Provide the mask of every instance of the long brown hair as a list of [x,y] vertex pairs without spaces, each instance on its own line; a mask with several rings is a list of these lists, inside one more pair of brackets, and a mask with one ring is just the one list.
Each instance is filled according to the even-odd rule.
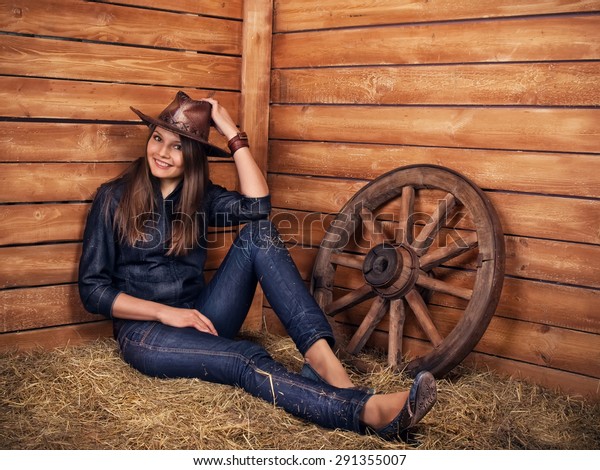
[[[199,142],[180,135],[184,167],[184,175],[180,198],[177,206],[173,208],[174,216],[167,255],[180,256],[199,244],[200,224],[204,224],[203,217],[203,200],[209,177],[208,160],[203,146]],[[148,233],[148,224],[153,222],[156,205],[154,194],[153,179],[146,156],[139,158],[130,165],[121,176],[125,184],[125,189],[115,212],[114,221],[118,237],[121,243],[127,243],[133,246],[140,240],[146,240]],[[155,127],[151,126],[151,131],[148,140],[152,137]]]

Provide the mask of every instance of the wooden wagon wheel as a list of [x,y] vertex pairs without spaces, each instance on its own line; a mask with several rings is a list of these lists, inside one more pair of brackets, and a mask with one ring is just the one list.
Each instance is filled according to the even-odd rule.
[[[497,306],[504,278],[504,244],[502,230],[495,210],[481,189],[459,173],[435,165],[415,165],[396,169],[377,178],[358,191],[342,209],[329,227],[321,243],[314,266],[311,287],[315,299],[331,319],[337,342],[347,344],[340,351],[355,357],[384,318],[388,318],[388,363],[413,375],[427,369],[440,378],[461,362],[481,338]],[[344,323],[361,323],[347,342]],[[403,340],[410,344],[410,359],[403,363]]]

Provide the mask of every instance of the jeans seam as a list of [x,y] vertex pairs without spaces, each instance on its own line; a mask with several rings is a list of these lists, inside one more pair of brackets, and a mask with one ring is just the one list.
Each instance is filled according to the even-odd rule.
[[157,323],[152,323],[140,340],[140,344],[144,344],[147,338],[151,331],[155,328],[156,324]]
[[165,352],[170,352],[183,353],[188,354],[188,353],[200,355],[203,354],[216,356],[223,357],[236,357],[244,360],[250,362],[246,357],[238,353],[234,353],[214,351],[199,349],[175,348],[151,345],[143,342],[146,338],[147,334],[139,341],[135,341],[128,338],[124,338],[124,340],[132,344],[137,345],[146,349],[154,351]]

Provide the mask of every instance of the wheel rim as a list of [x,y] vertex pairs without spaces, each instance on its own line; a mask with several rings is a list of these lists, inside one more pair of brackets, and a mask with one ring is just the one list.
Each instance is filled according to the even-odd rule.
[[[504,244],[502,231],[496,212],[484,193],[472,182],[458,173],[443,167],[431,165],[414,165],[393,170],[372,181],[356,193],[341,210],[328,229],[321,243],[314,265],[311,289],[316,300],[331,320],[337,342],[346,343],[344,329],[336,318],[339,314],[354,315],[356,310],[368,311],[341,351],[353,356],[359,353],[384,317],[389,318],[388,349],[388,364],[415,375],[422,370],[428,370],[438,377],[443,376],[463,360],[483,335],[498,304],[504,275]],[[362,279],[350,287],[339,286],[340,271],[361,271]],[[445,302],[452,305],[450,328],[438,312]],[[409,360],[403,361],[403,342],[411,343]],[[405,319],[413,333],[405,334]]]

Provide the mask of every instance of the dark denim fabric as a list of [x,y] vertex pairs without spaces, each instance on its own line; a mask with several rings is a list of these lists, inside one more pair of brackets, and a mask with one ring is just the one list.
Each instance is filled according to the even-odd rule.
[[[328,321],[306,288],[288,252],[271,222],[265,220],[270,210],[269,198],[248,198],[211,184],[205,200],[206,223],[212,225],[232,225],[247,222],[211,281],[206,286],[203,277],[206,248],[202,245],[184,257],[166,257],[165,246],[180,190],[176,190],[164,200],[157,190],[157,212],[150,232],[152,239],[134,247],[121,245],[115,237],[112,224],[114,211],[122,194],[122,181],[101,187],[92,206],[86,227],[79,276],[80,293],[86,309],[110,317],[114,299],[122,292],[141,298],[179,307],[196,308],[211,319],[220,335],[214,336],[189,328],[174,328],[158,323],[114,319],[115,331],[124,359],[135,368],[146,374],[159,377],[194,377],[214,382],[239,386],[253,395],[277,404],[293,414],[326,427],[360,431],[359,414],[370,394],[360,390],[341,389],[313,381],[290,371],[272,359],[266,350],[253,342],[234,339],[248,312],[258,281],[268,300],[302,354],[318,339],[323,338],[332,344],[333,338]],[[108,217],[103,214],[104,204],[109,204]]]
[[120,329],[118,339],[124,359],[135,368],[148,375],[160,377],[193,377],[208,381],[239,386],[253,395],[273,403],[293,414],[325,427],[345,429],[360,432],[359,414],[370,394],[362,390],[338,388],[313,381],[290,371],[272,358],[264,348],[250,341],[234,339],[247,313],[259,278],[265,295],[302,354],[320,337],[333,342],[331,330],[326,318],[304,285],[295,266],[272,224],[268,221],[257,221],[245,226],[212,280],[200,293],[195,306],[212,320],[220,336],[215,336],[189,328],[175,328],[154,322],[125,321]]

